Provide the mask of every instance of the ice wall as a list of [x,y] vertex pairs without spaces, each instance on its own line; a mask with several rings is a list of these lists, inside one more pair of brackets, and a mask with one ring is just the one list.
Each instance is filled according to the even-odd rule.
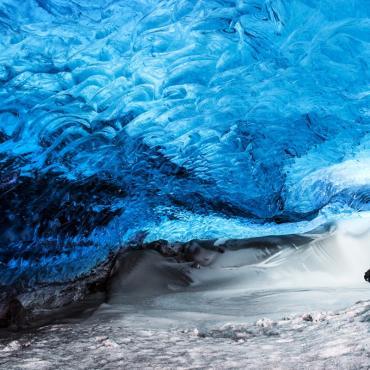
[[162,238],[188,240],[192,238],[241,237],[306,230],[327,220],[369,210],[370,187],[370,67],[370,2],[366,0],[166,0],[0,0],[0,204],[1,270],[15,272],[47,266],[45,277],[79,274],[104,259],[109,251],[141,232],[147,233],[147,240]]

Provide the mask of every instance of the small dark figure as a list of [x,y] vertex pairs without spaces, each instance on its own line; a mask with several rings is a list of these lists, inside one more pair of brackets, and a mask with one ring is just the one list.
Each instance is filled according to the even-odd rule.
[[17,298],[14,298],[9,301],[6,314],[5,315],[6,322],[8,327],[17,330],[23,328],[26,323],[26,311],[21,303]]
[[370,269],[365,273],[364,278],[367,282],[370,282]]

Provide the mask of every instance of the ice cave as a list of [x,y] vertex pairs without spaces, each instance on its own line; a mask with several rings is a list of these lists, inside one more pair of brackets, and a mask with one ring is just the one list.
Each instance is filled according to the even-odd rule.
[[370,369],[370,0],[0,0],[0,369],[298,369]]

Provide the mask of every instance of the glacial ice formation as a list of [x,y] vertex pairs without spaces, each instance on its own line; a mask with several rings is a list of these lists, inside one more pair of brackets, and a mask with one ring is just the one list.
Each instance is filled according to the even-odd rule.
[[234,238],[304,231],[336,218],[370,210],[370,67],[370,3],[366,0],[95,0],[0,0],[0,283],[8,285],[22,276],[23,271],[42,281],[77,276],[104,260],[112,249],[142,233],[147,239],[189,240],[193,238]]

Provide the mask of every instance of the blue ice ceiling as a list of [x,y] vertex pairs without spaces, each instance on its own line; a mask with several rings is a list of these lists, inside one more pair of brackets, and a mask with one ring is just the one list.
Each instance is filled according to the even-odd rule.
[[0,0],[0,226],[2,266],[18,271],[20,266],[38,269],[39,265],[51,266],[45,277],[61,271],[67,259],[77,273],[105,258],[110,250],[144,232],[147,239],[188,240],[194,238],[243,237],[308,229],[323,221],[370,209],[370,0],[249,0],[166,0]]

